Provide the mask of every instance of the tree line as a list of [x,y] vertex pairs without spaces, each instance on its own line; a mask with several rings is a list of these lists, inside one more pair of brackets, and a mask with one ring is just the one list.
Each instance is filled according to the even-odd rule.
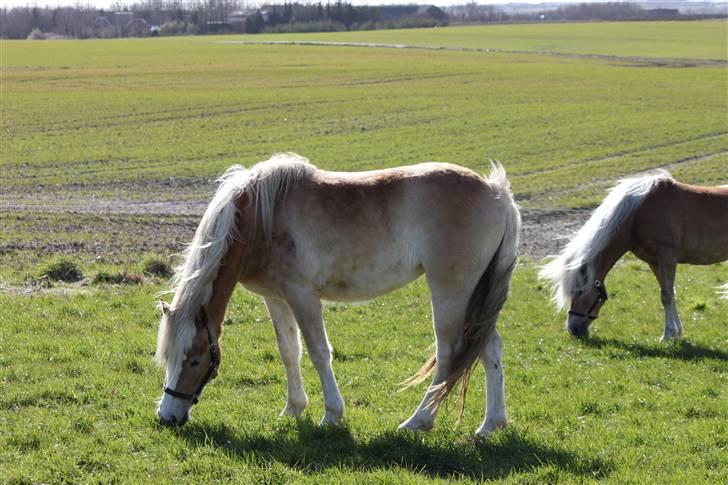
[[711,14],[681,14],[678,9],[666,8],[644,9],[637,4],[624,2],[567,4],[548,9],[510,12],[494,5],[481,5],[473,3],[451,7],[447,9],[451,24],[474,23],[558,22],[597,21],[628,21],[651,20],[687,20],[718,17],[725,17],[725,13],[721,15]]
[[[334,3],[303,4],[294,2],[274,5],[265,5],[255,10],[246,8],[246,4],[238,0],[212,0],[174,1],[147,0],[124,7],[120,2],[109,10],[93,8],[79,4],[74,7],[32,7],[0,8],[0,37],[14,39],[119,37],[129,35],[131,31],[128,25],[133,19],[140,19],[149,26],[148,35],[168,35],[240,32],[254,33],[263,32],[352,30],[384,28],[428,27],[447,25],[447,15],[439,9],[421,11],[419,6],[385,7],[356,6],[339,0]],[[387,15],[386,9],[404,8],[400,15]]]
[[92,8],[79,3],[74,7],[32,7],[0,8],[0,38],[21,39],[119,37],[131,35],[173,35],[239,32],[251,33],[270,32],[305,32],[443,26],[449,24],[566,21],[679,19],[689,19],[699,17],[682,15],[675,9],[657,9],[645,10],[632,3],[589,3],[564,5],[546,10],[533,10],[526,12],[507,12],[497,6],[472,3],[440,9],[436,7],[415,5],[357,6],[338,0],[334,3],[300,3],[268,4],[256,9],[247,8],[244,0],[142,0],[130,5],[123,5],[120,0],[108,10]]

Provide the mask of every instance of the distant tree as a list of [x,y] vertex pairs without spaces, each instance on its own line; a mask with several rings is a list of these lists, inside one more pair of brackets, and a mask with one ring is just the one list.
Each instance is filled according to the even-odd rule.
[[263,30],[265,23],[263,17],[259,10],[250,15],[245,19],[244,30],[247,33],[252,33],[250,34],[259,33]]

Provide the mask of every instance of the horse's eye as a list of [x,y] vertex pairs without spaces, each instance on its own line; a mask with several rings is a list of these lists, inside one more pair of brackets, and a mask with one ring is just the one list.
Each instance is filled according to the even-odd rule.
[[198,366],[200,364],[200,360],[198,359],[193,359],[195,360],[191,360],[189,365],[192,367]]

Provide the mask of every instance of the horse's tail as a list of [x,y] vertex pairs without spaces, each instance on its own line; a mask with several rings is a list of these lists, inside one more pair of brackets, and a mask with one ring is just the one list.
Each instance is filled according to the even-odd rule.
[[[463,346],[453,360],[451,372],[444,382],[432,389],[434,393],[428,407],[433,408],[438,406],[460,381],[460,413],[462,414],[471,371],[488,341],[495,331],[497,319],[508,295],[511,277],[516,261],[519,235],[521,222],[519,210],[513,199],[505,172],[500,165],[494,165],[493,170],[488,180],[491,186],[497,188],[501,202],[506,213],[506,222],[504,231],[498,247],[470,297],[466,310],[462,341]],[[425,380],[434,372],[437,363],[436,356],[432,356],[414,376],[405,382],[405,386],[409,387]]]
[[718,289],[720,293],[720,297],[724,299],[728,300],[728,283],[725,283],[727,284],[718,287]]

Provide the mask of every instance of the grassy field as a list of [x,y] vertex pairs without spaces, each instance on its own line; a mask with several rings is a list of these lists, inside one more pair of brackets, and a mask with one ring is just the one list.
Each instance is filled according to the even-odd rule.
[[444,29],[423,29],[364,31],[340,33],[320,33],[269,35],[254,36],[251,40],[354,42],[436,47],[460,49],[485,49],[511,51],[533,51],[551,53],[624,57],[636,57],[678,59],[701,59],[728,60],[728,51],[725,44],[728,27],[724,21],[717,20],[709,22],[651,22],[547,24],[466,26],[451,27]]
[[[525,256],[514,276],[514,288],[499,325],[505,341],[506,393],[512,427],[480,443],[470,437],[482,418],[483,372],[478,369],[463,421],[458,423],[455,403],[441,415],[434,433],[417,436],[395,430],[421,399],[421,388],[398,394],[398,383],[418,369],[431,351],[432,335],[427,291],[422,281],[363,306],[333,305],[325,310],[339,384],[348,408],[343,428],[317,428],[323,405],[317,376],[306,356],[303,363],[311,404],[303,420],[277,418],[285,402],[285,376],[276,351],[274,333],[259,299],[237,292],[228,313],[220,377],[210,386],[187,428],[170,431],[155,424],[154,410],[164,377],[152,362],[158,319],[154,304],[167,279],[148,275],[136,286],[92,283],[101,274],[142,275],[149,257],[165,261],[188,241],[214,186],[212,180],[232,163],[250,164],[278,151],[297,151],[325,169],[359,170],[432,160],[456,162],[484,172],[492,157],[505,163],[519,203],[528,211],[592,208],[618,177],[654,167],[668,167],[677,178],[694,183],[728,183],[728,160],[726,24],[722,22],[499,26],[326,34],[0,43],[0,227],[0,482],[292,482],[407,482],[438,481],[719,483],[726,480],[728,440],[728,301],[719,301],[712,287],[728,280],[727,265],[680,269],[676,286],[687,338],[676,344],[660,344],[662,313],[656,281],[645,265],[628,258],[609,278],[610,299],[588,342],[569,339],[535,276],[537,261]],[[88,278],[76,284],[48,284],[41,278],[52,259],[62,254],[81,265]],[[299,45],[246,45],[248,41],[361,42],[448,48],[438,50]]]
[[[2,189],[16,205],[85,205],[90,196],[103,200],[203,200],[211,189],[206,183],[234,162],[251,163],[268,157],[273,151],[297,151],[324,167],[335,169],[364,169],[430,160],[451,161],[484,171],[490,157],[505,163],[521,203],[528,207],[592,207],[618,176],[663,165],[685,180],[712,184],[722,179],[728,156],[726,65],[652,63],[637,59],[604,60],[526,54],[297,46],[256,46],[219,43],[221,37],[137,40],[42,42],[3,42]],[[703,55],[726,47],[723,23],[702,22],[681,24],[645,24],[645,31],[657,29],[688,46],[704,46]],[[410,35],[459,42],[461,30],[489,33],[490,27],[469,28],[441,29],[360,34],[407,42]],[[619,39],[621,29],[640,25],[596,24],[595,30]],[[510,26],[518,33],[550,26]],[[668,56],[670,51],[655,41],[656,49]],[[586,26],[563,25],[565,31]],[[588,166],[589,185],[582,184]],[[574,40],[563,45],[584,45]]]
[[363,306],[329,306],[325,313],[335,353],[334,365],[347,407],[346,423],[340,430],[316,427],[324,408],[318,379],[308,358],[303,358],[304,378],[312,401],[301,422],[277,416],[285,404],[285,377],[277,353],[274,334],[260,300],[239,291],[230,306],[224,339],[222,371],[193,412],[193,421],[179,431],[159,427],[154,418],[155,401],[161,394],[161,373],[151,361],[158,320],[152,298],[161,285],[50,290],[30,296],[0,294],[0,318],[3,322],[0,358],[0,475],[3,481],[62,482],[270,481],[351,482],[419,482],[430,479],[503,480],[519,483],[569,481],[720,483],[728,466],[728,354],[725,316],[728,305],[708,289],[725,276],[725,267],[682,270],[678,284],[688,339],[669,346],[658,342],[662,325],[657,286],[650,272],[642,265],[628,261],[611,276],[610,299],[588,342],[578,342],[564,334],[561,316],[555,316],[530,264],[523,264],[516,273],[513,292],[499,324],[505,343],[506,392],[512,426],[480,443],[470,437],[482,418],[483,371],[476,370],[463,421],[458,424],[455,404],[442,413],[432,434],[417,436],[395,430],[421,399],[422,387],[398,393],[398,383],[413,373],[429,354],[432,340],[427,291],[421,282]]

